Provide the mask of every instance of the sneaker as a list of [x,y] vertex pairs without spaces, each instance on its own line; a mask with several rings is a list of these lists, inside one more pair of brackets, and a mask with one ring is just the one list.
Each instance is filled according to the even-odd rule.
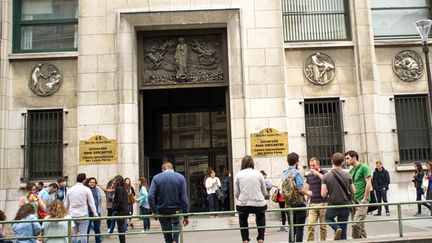
[[390,212],[386,212],[386,216],[390,216]]
[[287,232],[286,228],[285,227],[281,227],[276,231],[279,232]]
[[421,216],[421,214],[422,213],[418,212],[413,216],[418,217],[416,216]]
[[342,230],[343,229],[339,228],[335,231],[334,240],[340,240],[342,236]]
[[378,214],[374,214],[373,216],[381,216],[381,213],[376,213]]

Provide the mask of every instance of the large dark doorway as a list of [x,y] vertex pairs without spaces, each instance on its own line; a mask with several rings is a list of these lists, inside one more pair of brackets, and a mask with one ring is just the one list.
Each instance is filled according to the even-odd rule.
[[[184,175],[187,181],[189,198],[192,211],[206,211],[206,194],[203,181],[209,167],[214,168],[218,177],[222,180],[227,171],[231,171],[228,148],[228,123],[226,100],[226,87],[213,87],[211,88],[194,88],[151,90],[145,90],[141,93],[143,130],[143,159],[143,173],[151,181],[154,175],[161,171],[161,165],[164,160],[172,162],[176,171]],[[229,199],[221,203],[221,210],[230,210],[230,204]]]

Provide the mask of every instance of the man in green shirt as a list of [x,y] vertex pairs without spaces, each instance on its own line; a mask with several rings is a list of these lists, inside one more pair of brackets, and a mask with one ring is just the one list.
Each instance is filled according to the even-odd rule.
[[[348,165],[352,167],[349,173],[352,176],[354,185],[356,190],[354,197],[355,202],[358,204],[367,204],[369,201],[369,197],[370,191],[372,187],[371,178],[371,171],[368,165],[359,162],[359,156],[357,152],[351,150],[345,153],[345,158]],[[354,239],[361,238],[366,238],[367,236],[363,221],[366,219],[368,207],[366,206],[359,207],[353,208],[352,217],[352,221],[360,221],[357,223],[353,223],[352,228],[352,236]]]

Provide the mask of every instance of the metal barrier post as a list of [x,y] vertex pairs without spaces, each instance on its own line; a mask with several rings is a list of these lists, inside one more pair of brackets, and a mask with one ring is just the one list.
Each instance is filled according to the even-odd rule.
[[[294,242],[295,242],[294,235],[294,212],[291,210],[289,210],[290,228],[290,230],[288,242]],[[291,237],[291,241],[290,240]]]
[[398,216],[398,220],[399,232],[399,236],[402,237],[403,237],[403,230],[402,215],[401,204],[397,204]]
[[68,226],[67,230],[68,228],[67,232],[68,242],[71,243],[72,241],[71,230],[72,232],[72,222],[69,218],[68,222]]
[[184,216],[181,216],[180,219],[180,223],[179,227],[180,225],[179,230],[180,230],[179,235],[180,233],[179,237],[180,243],[184,243],[183,238],[183,222]]

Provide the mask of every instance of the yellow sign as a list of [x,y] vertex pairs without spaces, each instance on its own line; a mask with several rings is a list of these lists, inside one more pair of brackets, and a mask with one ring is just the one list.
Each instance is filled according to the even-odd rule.
[[117,141],[114,139],[108,139],[104,136],[100,135],[96,135],[89,138],[89,140],[80,140],[79,156],[80,164],[108,164],[117,163]]
[[250,137],[251,145],[251,156],[284,156],[288,154],[288,132],[280,132],[275,129],[271,128],[266,128],[257,133],[251,133]]

